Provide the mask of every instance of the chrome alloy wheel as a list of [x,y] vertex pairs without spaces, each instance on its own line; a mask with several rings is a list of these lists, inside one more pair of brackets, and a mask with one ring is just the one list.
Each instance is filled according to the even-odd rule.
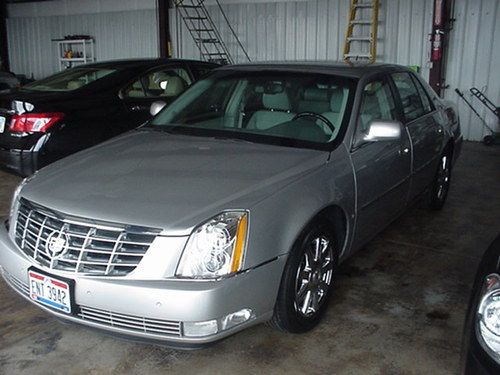
[[437,189],[436,193],[437,195],[437,199],[442,200],[446,195],[449,186],[451,174],[449,159],[448,155],[443,155],[441,158],[437,176]]
[[324,302],[332,282],[332,278],[334,270],[334,261],[333,248],[330,239],[325,236],[320,236],[313,239],[307,246],[296,274],[295,287],[295,299],[294,303],[296,311],[304,317],[309,318],[313,316],[320,308]]

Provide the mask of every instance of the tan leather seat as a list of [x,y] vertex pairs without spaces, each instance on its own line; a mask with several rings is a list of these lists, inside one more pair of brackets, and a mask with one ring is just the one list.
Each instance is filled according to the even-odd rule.
[[285,91],[275,94],[263,94],[262,99],[263,105],[266,109],[255,112],[250,119],[247,128],[252,129],[258,129],[263,130],[268,129],[278,124],[292,120],[295,114],[291,113],[291,104],[287,93]]
[[72,80],[74,81],[69,81],[67,84],[67,89],[70,90],[75,90],[83,86],[85,84],[81,81],[77,80]]

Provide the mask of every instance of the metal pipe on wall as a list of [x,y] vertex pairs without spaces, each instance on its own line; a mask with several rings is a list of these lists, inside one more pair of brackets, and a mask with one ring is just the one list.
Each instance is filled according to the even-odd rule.
[[431,37],[431,58],[432,66],[429,73],[429,83],[439,96],[444,96],[444,91],[447,87],[445,74],[449,36],[454,20],[450,15],[454,0],[434,0],[433,27]]
[[7,11],[7,6],[5,0],[0,0],[0,71],[9,71],[10,67],[8,50],[7,31],[6,25]]

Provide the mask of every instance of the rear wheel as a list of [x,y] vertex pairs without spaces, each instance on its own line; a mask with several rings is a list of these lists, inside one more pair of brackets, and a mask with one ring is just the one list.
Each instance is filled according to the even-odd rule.
[[318,324],[327,307],[337,269],[338,261],[337,245],[330,229],[323,223],[316,222],[308,227],[296,242],[290,255],[285,268],[271,324],[281,330],[296,333],[306,332]]
[[431,209],[438,210],[442,208],[446,200],[448,193],[449,188],[451,181],[451,152],[445,151],[442,155],[440,159],[434,182],[430,192],[429,206]]

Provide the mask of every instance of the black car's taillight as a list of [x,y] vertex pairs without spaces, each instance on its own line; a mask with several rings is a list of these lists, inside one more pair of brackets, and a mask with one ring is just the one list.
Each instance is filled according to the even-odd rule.
[[37,132],[45,132],[64,117],[64,114],[59,112],[52,113],[29,113],[18,115],[14,115],[11,120],[10,129],[11,132],[22,132],[26,133]]

